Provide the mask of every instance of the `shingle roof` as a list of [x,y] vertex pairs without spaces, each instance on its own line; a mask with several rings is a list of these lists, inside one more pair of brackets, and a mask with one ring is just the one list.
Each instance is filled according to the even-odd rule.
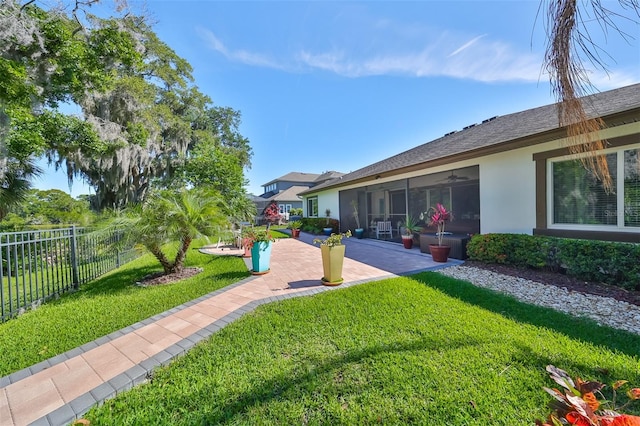
[[261,186],[267,186],[273,183],[281,181],[292,182],[300,182],[311,183],[315,181],[320,175],[319,174],[299,172],[290,172],[280,177],[266,183]]
[[[338,179],[310,188],[305,194],[316,192],[320,190],[343,185],[349,182],[376,176],[380,174],[433,161],[460,154],[494,146],[498,146],[524,138],[556,130],[559,128],[557,104],[552,104],[490,119],[476,125],[469,126],[460,131],[450,133],[444,136],[345,175]],[[583,98],[583,104],[589,117],[604,117],[622,112],[640,108],[640,83]]]
[[267,199],[269,202],[274,201],[301,201],[297,194],[301,193],[301,192],[310,188],[306,186],[293,186],[272,196]]
[[320,183],[333,179],[338,178],[344,175],[345,174],[340,172],[334,171],[327,171],[318,176],[315,181],[316,183]]

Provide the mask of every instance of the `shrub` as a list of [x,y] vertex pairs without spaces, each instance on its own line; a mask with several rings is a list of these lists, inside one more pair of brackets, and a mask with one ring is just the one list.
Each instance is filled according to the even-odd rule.
[[489,263],[498,263],[537,269],[545,269],[563,272],[570,276],[584,280],[605,283],[628,289],[640,289],[640,245],[636,244],[570,239],[520,234],[485,234],[483,235],[474,235],[467,245],[467,254],[471,260]]
[[[301,219],[302,225],[302,231],[318,234],[322,233],[323,228],[327,227],[327,218],[310,218],[306,217]],[[332,227],[332,233],[339,233],[340,222],[335,219],[329,219],[329,223],[328,227]]]

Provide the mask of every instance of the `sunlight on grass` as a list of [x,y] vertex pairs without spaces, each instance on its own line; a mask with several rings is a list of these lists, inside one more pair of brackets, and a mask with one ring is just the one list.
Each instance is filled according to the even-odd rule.
[[217,257],[200,253],[195,247],[188,252],[186,266],[201,266],[204,271],[188,279],[173,284],[144,288],[134,284],[150,273],[163,270],[152,256],[148,254],[92,282],[82,286],[80,291],[62,296],[59,300],[49,302],[37,309],[0,325],[0,351],[2,358],[0,365],[0,376],[4,376],[81,345],[238,281],[249,275],[243,260],[237,257]]
[[[86,416],[94,424],[385,424],[490,425],[532,424],[534,419],[546,417],[549,397],[541,387],[551,386],[544,366],[553,364],[584,378],[596,378],[608,383],[621,378],[640,384],[639,358],[634,350],[640,344],[640,337],[585,323],[585,332],[577,331],[571,337],[550,327],[534,324],[538,315],[528,316],[526,309],[512,306],[512,299],[497,297],[486,291],[476,296],[492,298],[496,309],[490,309],[444,294],[453,286],[466,287],[465,283],[434,274],[421,274],[413,278],[397,278],[263,306],[223,329],[169,366],[156,372],[152,382],[120,395]],[[622,351],[589,342],[608,339],[626,341]]]

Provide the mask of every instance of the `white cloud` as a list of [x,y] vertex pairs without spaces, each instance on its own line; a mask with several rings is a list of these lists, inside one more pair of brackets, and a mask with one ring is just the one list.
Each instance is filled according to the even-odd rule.
[[200,35],[205,41],[211,49],[220,53],[228,59],[232,61],[242,63],[248,65],[285,70],[284,66],[274,58],[266,54],[256,53],[245,50],[229,50],[225,45],[212,31],[201,28],[196,29]]
[[[523,50],[510,43],[492,39],[486,33],[471,38],[467,35],[448,32],[429,34],[427,30],[393,28],[388,22],[378,23],[378,28],[384,27],[390,31],[377,35],[381,42],[373,43],[370,38],[364,36],[360,39],[329,40],[330,48],[301,47],[296,51],[279,51],[278,55],[256,52],[246,49],[230,50],[211,30],[199,29],[199,33],[211,49],[221,54],[229,60],[251,66],[276,69],[292,73],[314,70],[324,71],[351,78],[370,76],[395,75],[421,77],[446,77],[486,82],[517,81],[536,82],[548,79],[543,68],[544,53]],[[618,72],[607,75],[602,72],[591,75],[593,86],[605,89],[635,83],[639,79],[637,71]]]
[[486,36],[486,34],[484,34],[474,38],[463,45],[450,54],[449,53],[448,57],[452,57],[473,45],[475,43],[480,39]]

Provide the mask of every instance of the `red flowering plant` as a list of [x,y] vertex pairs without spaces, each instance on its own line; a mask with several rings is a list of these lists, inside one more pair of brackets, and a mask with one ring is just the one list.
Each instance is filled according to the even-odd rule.
[[267,223],[267,229],[269,229],[272,224],[280,221],[281,217],[280,211],[277,204],[273,202],[264,209],[262,213]]
[[428,211],[420,214],[420,219],[424,220],[425,216],[429,217],[429,221],[428,226],[437,226],[437,231],[436,235],[438,238],[438,245],[441,246],[442,244],[443,237],[445,233],[445,226],[446,222],[453,220],[453,216],[452,212],[448,211],[445,206],[438,202],[435,207],[431,207]]
[[[604,384],[594,381],[584,381],[577,377],[575,383],[565,371],[550,365],[546,369],[552,379],[558,384],[564,388],[564,393],[557,389],[543,388],[555,399],[549,404],[553,410],[546,421],[536,420],[535,424],[539,426],[558,426],[567,425],[590,426],[640,426],[640,417],[626,414],[620,414],[619,411],[623,410],[631,403],[640,399],[640,388],[632,388],[625,393],[629,400],[616,408],[616,392],[629,382],[621,379],[612,385],[612,401],[607,401],[600,391],[604,388]],[[601,402],[596,395],[601,396]]]

